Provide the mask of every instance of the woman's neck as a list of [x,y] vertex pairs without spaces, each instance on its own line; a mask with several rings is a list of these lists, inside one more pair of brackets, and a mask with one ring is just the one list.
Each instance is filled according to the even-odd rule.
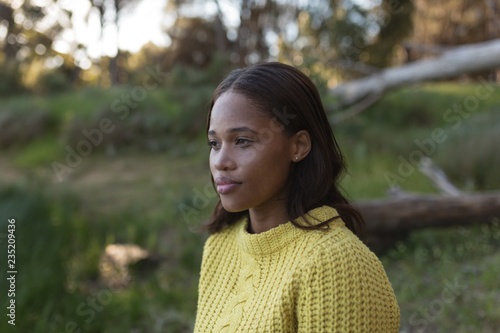
[[260,206],[249,209],[249,228],[248,232],[258,234],[267,231],[280,225],[281,224],[288,222],[288,218],[285,205],[285,200],[281,199],[283,200],[278,200],[267,203]]

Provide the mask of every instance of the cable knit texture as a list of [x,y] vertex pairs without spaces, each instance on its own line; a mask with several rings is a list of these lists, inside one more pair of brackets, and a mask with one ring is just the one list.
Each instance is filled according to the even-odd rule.
[[[248,219],[244,218],[226,229],[209,237],[204,248],[199,287],[198,309],[194,333],[225,332],[279,333],[284,332],[319,333],[364,333],[384,333],[399,332],[399,308],[391,285],[379,260],[344,224],[339,218],[335,219],[327,230],[302,230],[289,222],[259,234],[251,234],[247,232]],[[307,213],[307,220],[314,224],[338,217],[337,210],[324,205]],[[298,223],[304,223],[304,218],[299,218]]]

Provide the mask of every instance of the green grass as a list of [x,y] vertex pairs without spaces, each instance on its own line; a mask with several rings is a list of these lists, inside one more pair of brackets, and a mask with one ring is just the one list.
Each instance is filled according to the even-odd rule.
[[498,286],[498,274],[500,274],[500,226],[498,218],[496,224],[489,226],[463,227],[439,230],[426,230],[415,232],[405,241],[401,242],[382,259],[397,296],[401,308],[402,324],[401,328],[406,332],[496,332],[500,321],[498,310],[500,303],[500,296]]
[[[147,332],[165,331],[186,332],[192,331],[197,295],[197,273],[200,264],[203,236],[192,233],[178,210],[175,202],[163,201],[155,212],[149,212],[144,206],[150,204],[145,196],[136,207],[110,213],[97,206],[89,209],[85,200],[77,200],[65,192],[41,189],[48,184],[31,184],[27,186],[7,187],[0,191],[0,211],[2,232],[6,232],[6,217],[16,218],[17,258],[19,270],[17,281],[18,291],[16,295],[17,313],[16,327],[19,331],[40,332],[64,332],[66,325],[75,325],[84,332],[123,332],[134,328]],[[106,245],[113,243],[137,243],[158,258],[160,265],[146,273],[138,271],[128,288],[116,290],[104,284],[99,278],[99,260]],[[90,300],[97,299],[103,294],[107,294],[105,301],[98,302],[94,311]],[[11,332],[5,320],[0,325],[2,332]],[[208,216],[209,205],[200,211],[200,218]],[[3,270],[0,275],[4,282],[5,278]],[[105,189],[109,195],[114,189]],[[2,307],[7,304],[2,300]]]
[[[84,131],[98,131],[102,134],[100,142],[92,145],[93,151],[108,152],[122,151],[132,148],[139,151],[160,152],[170,151],[177,155],[193,153],[192,142],[202,136],[205,120],[206,104],[213,90],[211,86],[196,87],[162,86],[149,91],[139,85],[131,86],[115,87],[111,89],[99,89],[95,87],[88,87],[79,91],[65,92],[48,97],[34,96],[18,96],[3,100],[0,106],[0,126],[12,127],[12,121],[20,130],[0,134],[0,145],[20,153],[16,160],[17,166],[21,167],[41,165],[58,157],[65,156],[67,146],[76,151],[79,143],[90,140],[84,135]],[[37,123],[29,116],[35,110],[43,114],[48,114],[50,120],[41,117]],[[103,132],[101,122],[105,117],[108,121],[109,132]],[[135,100],[133,96],[138,87],[146,94]],[[30,135],[25,135],[34,127],[41,128]]]
[[[492,90],[486,90],[482,84],[429,83],[411,88],[406,88],[390,92],[379,102],[364,112],[362,119],[371,124],[379,123],[387,125],[395,130],[398,127],[420,127],[445,126],[451,123],[446,121],[444,114],[447,110],[452,109],[455,104],[463,105],[464,110],[468,113],[473,114],[484,112],[496,108],[500,105],[500,85],[490,84],[487,88]],[[470,98],[478,101],[477,107],[471,108],[467,111],[466,102]]]
[[36,141],[31,144],[24,147],[19,148],[19,152],[17,153],[15,158],[14,163],[21,168],[26,169],[32,168],[39,165],[45,165],[51,163],[56,160],[61,156],[62,151],[60,146],[57,141],[53,137],[47,136]]
[[[398,167],[400,162],[395,154],[390,154],[360,153],[359,156],[355,150],[346,154],[348,165],[348,174],[345,175],[341,184],[345,191],[352,200],[370,199],[387,197],[392,183],[391,174],[398,174]],[[430,181],[416,169],[408,177],[404,177],[402,181],[397,184],[402,188],[408,191],[419,193],[433,193],[435,190]]]
[[[73,296],[68,294],[65,288],[67,272],[66,263],[79,249],[82,245],[81,238],[71,232],[73,228],[79,228],[82,220],[72,215],[75,207],[74,202],[69,197],[54,205],[48,205],[46,199],[37,189],[34,183],[31,188],[3,188],[0,194],[0,215],[2,219],[0,223],[2,234],[2,252],[7,253],[6,239],[7,223],[8,218],[15,218],[16,260],[16,268],[18,272],[16,279],[16,301],[17,317],[16,326],[20,331],[43,332],[47,331],[47,324],[54,313],[66,314],[66,308],[73,303]],[[4,332],[8,326],[7,321],[2,321],[0,326]],[[2,267],[6,267],[6,256],[2,256]],[[1,271],[2,282],[5,278],[6,271]],[[2,309],[6,305],[6,298],[2,299]],[[72,234],[73,239],[69,238]]]

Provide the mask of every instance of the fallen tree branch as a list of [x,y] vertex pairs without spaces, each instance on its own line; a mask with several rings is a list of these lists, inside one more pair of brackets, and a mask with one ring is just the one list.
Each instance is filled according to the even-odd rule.
[[367,75],[376,73],[380,71],[380,68],[361,62],[346,61],[338,60],[332,60],[327,63],[327,65],[333,67],[347,71],[363,74]]
[[338,103],[333,109],[344,109],[359,102],[368,96],[382,94],[392,89],[419,82],[440,79],[444,79],[466,74],[488,70],[500,67],[500,38],[486,42],[466,45],[455,48],[445,52],[439,57],[435,59],[420,60],[401,67],[389,68],[364,78],[343,84],[339,85],[329,91],[336,99]]
[[448,179],[446,175],[443,170],[438,167],[429,157],[423,157],[420,162],[419,170],[431,180],[436,188],[442,193],[446,195],[455,197],[463,195],[463,192],[453,185]]
[[345,121],[348,119],[353,117],[360,113],[374,104],[381,98],[383,97],[383,94],[371,94],[355,104],[349,108],[350,109],[341,113],[333,115],[330,119],[331,125],[335,125]]
[[382,199],[358,202],[353,205],[359,209],[367,225],[367,244],[375,251],[382,252],[391,247],[396,240],[404,238],[410,231],[432,227],[447,227],[463,225],[473,225],[481,223],[490,223],[494,221],[500,222],[500,192],[490,192],[471,194],[464,193],[453,185],[447,178],[445,173],[428,157],[423,157],[420,163],[419,170],[430,179],[441,194],[425,195],[412,192],[407,192],[397,186],[392,186],[388,192],[388,199]]
[[400,233],[430,227],[445,227],[459,225],[473,225],[480,222],[490,223],[493,218],[500,218],[500,192],[489,192],[477,194],[470,194],[457,197],[448,197],[437,195],[428,195],[414,196],[397,199],[382,199],[358,202],[354,204],[360,211],[366,221],[368,234],[383,234]]
[[412,43],[404,43],[403,45],[405,49],[409,50],[413,52],[417,52],[421,54],[427,54],[438,55],[450,50],[453,47],[441,45],[431,45]]

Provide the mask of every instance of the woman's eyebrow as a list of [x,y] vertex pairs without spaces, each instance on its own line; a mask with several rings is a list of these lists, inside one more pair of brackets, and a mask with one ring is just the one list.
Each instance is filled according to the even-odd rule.
[[[242,126],[240,127],[236,127],[226,130],[226,133],[230,133],[245,132],[250,132],[254,134],[258,134],[258,132],[246,126]],[[210,135],[216,135],[216,131],[214,130],[209,130],[208,133]]]

